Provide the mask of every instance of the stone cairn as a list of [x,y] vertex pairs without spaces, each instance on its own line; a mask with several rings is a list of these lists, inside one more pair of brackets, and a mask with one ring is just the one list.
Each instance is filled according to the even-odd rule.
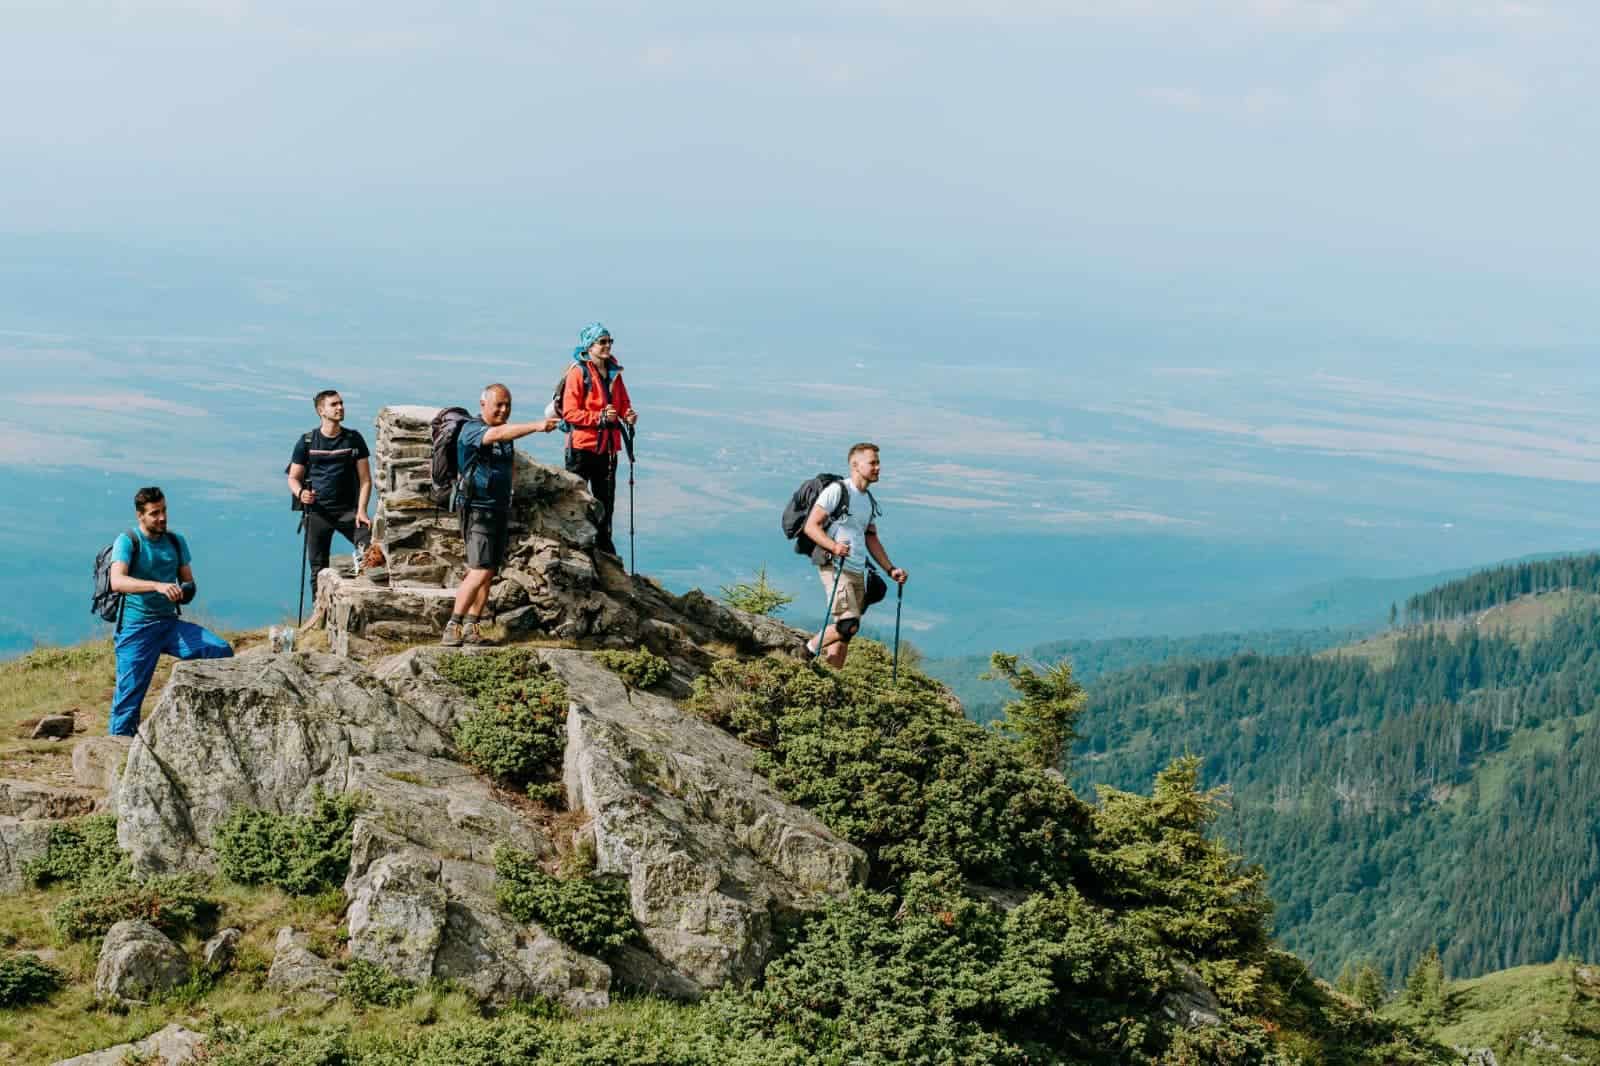
[[[518,452],[513,493],[507,561],[490,591],[489,615],[513,637],[541,636],[601,647],[647,647],[689,671],[703,668],[708,660],[703,645],[723,642],[745,651],[798,650],[804,634],[771,619],[731,609],[694,590],[676,597],[652,579],[628,574],[619,557],[596,550],[598,506],[582,480],[564,470],[541,464]],[[406,643],[436,639],[451,611],[455,587],[466,570],[458,515],[436,509],[429,499],[430,423],[439,408],[389,405],[378,412],[374,478],[379,497],[373,537],[386,556],[386,567],[355,576],[331,568],[319,576],[317,609],[336,655],[361,654],[364,642]]]

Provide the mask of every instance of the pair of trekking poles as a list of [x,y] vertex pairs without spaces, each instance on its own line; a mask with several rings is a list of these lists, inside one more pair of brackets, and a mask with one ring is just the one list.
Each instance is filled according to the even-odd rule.
[[[813,661],[822,656],[823,639],[830,622],[838,588],[844,569],[841,560],[835,564],[835,577],[830,593],[827,609],[820,629],[817,636],[817,650],[812,657]],[[897,600],[891,678],[891,684],[897,688],[898,661],[901,626],[901,615],[903,603],[903,583],[897,583]]]

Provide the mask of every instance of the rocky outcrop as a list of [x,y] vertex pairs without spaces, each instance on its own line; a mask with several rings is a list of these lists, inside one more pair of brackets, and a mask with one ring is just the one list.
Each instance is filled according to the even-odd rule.
[[[490,612],[512,634],[535,634],[615,648],[646,646],[686,674],[704,668],[711,659],[704,646],[721,642],[749,652],[798,651],[806,635],[772,619],[733,610],[695,591],[676,597],[651,579],[629,575],[618,557],[596,551],[595,503],[581,480],[561,469],[540,464],[519,452],[510,526],[511,542],[507,561],[491,591]],[[338,654],[351,654],[361,641],[436,640],[451,609],[451,594],[466,566],[456,517],[436,512],[428,499],[429,425],[436,408],[386,406],[379,414],[375,456],[379,503],[373,534],[389,560],[380,580],[345,577],[328,570],[319,578],[318,609],[329,629],[330,645]]]
[[26,886],[25,867],[31,861],[42,858],[47,853],[51,820],[23,820],[0,817],[0,893],[17,893]]
[[222,930],[207,940],[202,949],[202,964],[207,971],[214,973],[226,971],[231,965],[243,933],[239,928],[231,927]]
[[195,1061],[206,1040],[206,1035],[177,1024],[171,1024],[140,1041],[123,1044],[56,1062],[51,1066],[126,1066],[131,1063],[156,1064],[163,1066],[180,1066]]
[[190,975],[189,961],[180,948],[158,929],[143,920],[128,920],[114,924],[106,935],[99,958],[95,979],[95,994],[102,999],[123,1004],[142,1003],[183,983]]
[[99,794],[87,790],[63,788],[26,780],[0,779],[0,892],[12,893],[20,891],[26,886],[25,867],[30,862],[46,855],[52,823],[90,813],[97,807]]
[[1213,1028],[1222,1024],[1223,1005],[1212,990],[1192,968],[1180,964],[1177,968],[1176,983],[1164,996],[1161,1003],[1162,1013],[1170,1020],[1187,1029]]
[[480,778],[457,763],[411,754],[387,754],[351,759],[351,785],[366,797],[367,806],[355,825],[351,869],[346,884],[350,953],[415,982],[434,976],[457,980],[481,999],[502,1002],[542,995],[576,1010],[596,1009],[608,1005],[611,970],[605,963],[572,950],[535,925],[515,922],[501,913],[495,895],[494,850],[506,845],[543,857],[554,853],[545,836]]
[[330,1000],[338,995],[339,975],[334,967],[311,950],[308,936],[286,926],[280,929],[274,945],[274,955],[266,982],[268,988],[279,992],[308,993]]
[[[436,670],[444,650],[425,646],[367,666],[348,659],[307,653],[247,654],[231,659],[178,664],[130,753],[119,786],[119,838],[139,875],[216,868],[212,834],[231,809],[240,805],[282,813],[308,810],[315,790],[361,794],[345,891],[350,958],[367,960],[409,981],[451,978],[487,1001],[508,1001],[541,995],[579,1011],[607,1005],[614,973],[626,983],[680,997],[761,975],[781,926],[865,879],[865,857],[803,809],[785,802],[756,771],[753,751],[659,695],[632,690],[585,652],[543,649],[537,653],[567,684],[571,700],[564,776],[571,808],[584,815],[600,874],[625,877],[644,944],[602,961],[573,950],[535,924],[515,921],[501,911],[495,892],[494,851],[507,845],[553,863],[556,849],[523,797],[507,795],[454,758],[454,726],[475,709]],[[280,937],[277,986],[296,984],[286,974],[318,969],[301,942]]]
[[132,747],[119,788],[118,839],[140,875],[215,867],[211,834],[232,807],[240,805],[282,813],[308,809],[315,787],[330,792],[349,791],[352,756],[404,750],[432,756],[449,755],[456,718],[472,709],[468,703],[436,692],[413,704],[358,664],[334,656],[297,653],[278,655],[245,655],[234,658],[177,664],[158,704],[141,727],[142,742]]
[[568,684],[573,704],[569,712],[565,776],[570,807],[588,813],[599,873],[626,876],[635,917],[652,954],[678,981],[638,958],[631,961],[629,977],[673,991],[709,988],[759,977],[774,948],[777,928],[865,880],[867,862],[861,850],[835,836],[812,813],[785,801],[755,769],[754,753],[724,732],[681,711],[668,699],[625,688],[620,679],[583,653],[547,649],[540,654]]
[[26,780],[0,779],[0,817],[20,819],[63,819],[91,813],[96,805],[97,795],[85,790],[63,788]]

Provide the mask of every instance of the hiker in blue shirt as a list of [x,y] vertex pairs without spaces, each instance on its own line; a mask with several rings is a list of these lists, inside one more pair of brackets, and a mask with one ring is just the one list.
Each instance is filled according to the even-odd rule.
[[560,420],[550,416],[534,422],[510,423],[512,393],[503,383],[487,385],[480,396],[480,417],[463,423],[457,436],[458,468],[461,473],[461,526],[467,569],[456,594],[451,615],[440,638],[442,646],[477,645],[489,642],[480,629],[480,617],[485,609],[493,579],[506,560],[509,537],[510,506],[515,475],[515,440],[531,434],[553,432]]
[[186,660],[232,657],[234,651],[226,641],[201,626],[180,620],[179,604],[191,602],[196,592],[189,549],[182,536],[168,531],[166,502],[160,487],[141,487],[134,497],[138,526],[118,536],[113,547],[110,574],[110,590],[123,595],[115,639],[117,678],[109,725],[111,735],[134,736],[139,726],[141,706],[162,653]]

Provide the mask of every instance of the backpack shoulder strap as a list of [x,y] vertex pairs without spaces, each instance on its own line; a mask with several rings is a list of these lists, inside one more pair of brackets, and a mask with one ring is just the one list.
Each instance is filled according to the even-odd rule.
[[867,525],[871,525],[879,514],[881,514],[881,510],[871,490],[863,490],[869,499],[870,505],[870,512]]

